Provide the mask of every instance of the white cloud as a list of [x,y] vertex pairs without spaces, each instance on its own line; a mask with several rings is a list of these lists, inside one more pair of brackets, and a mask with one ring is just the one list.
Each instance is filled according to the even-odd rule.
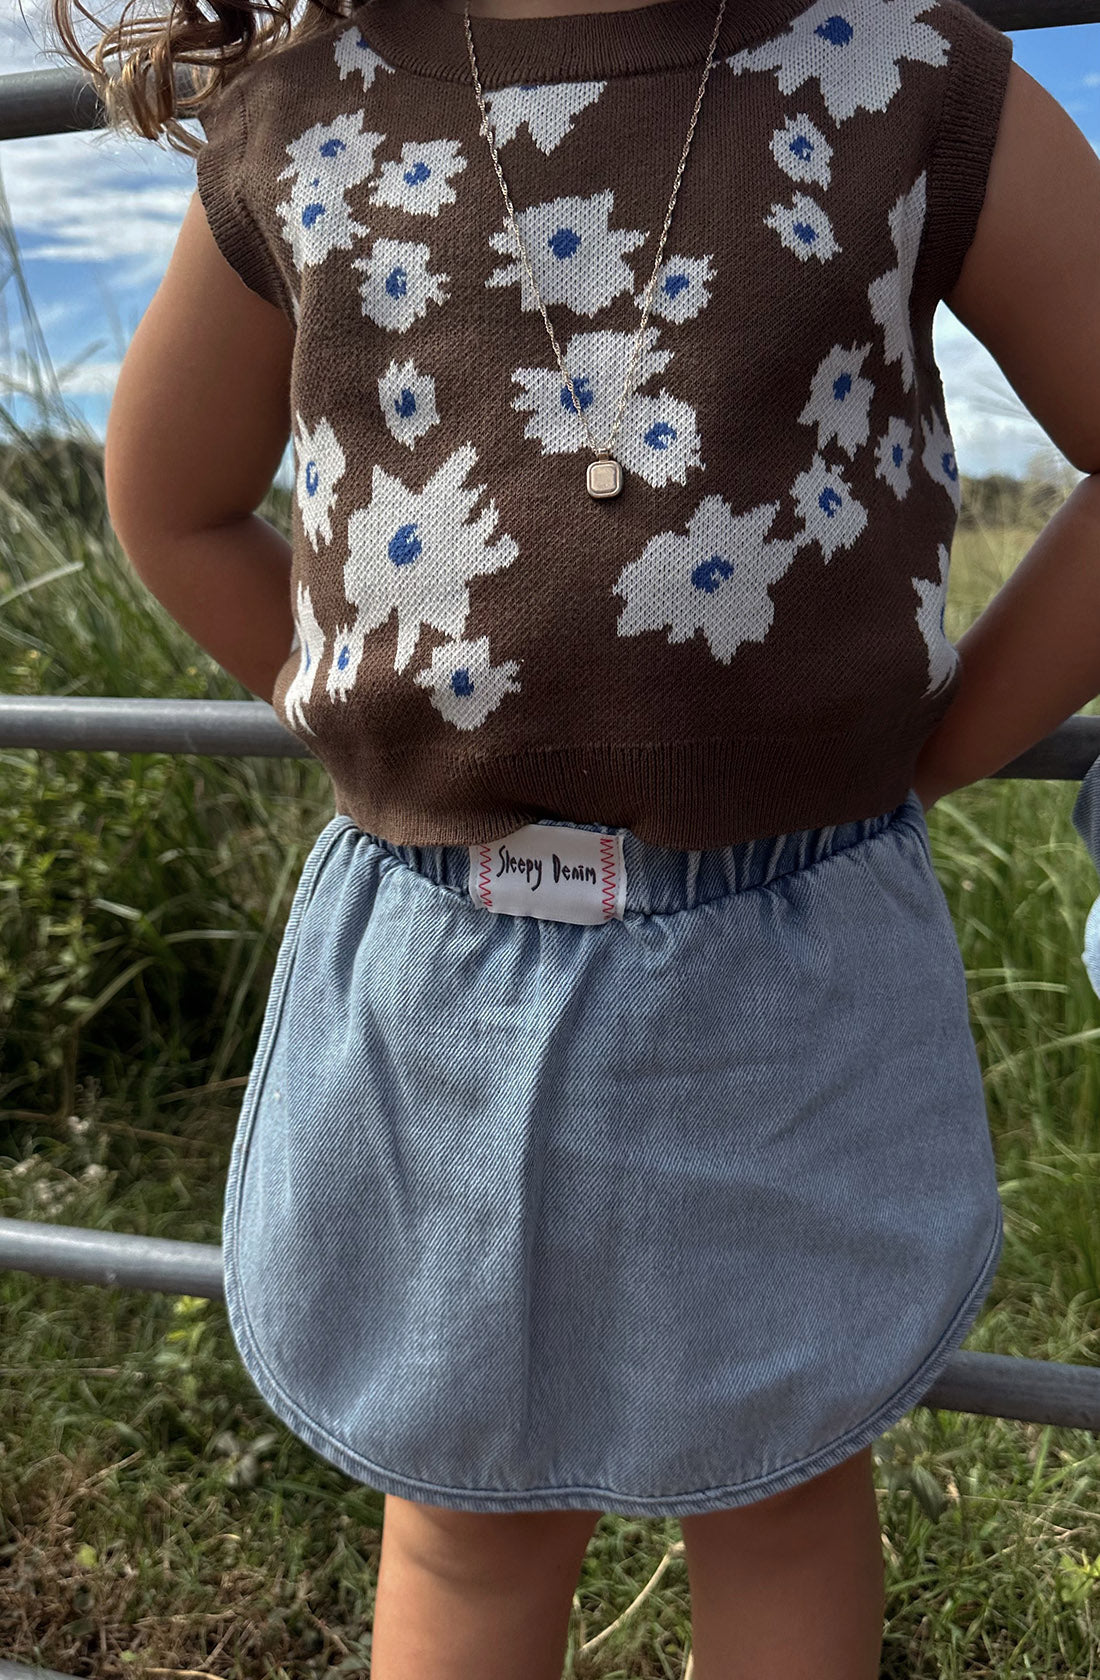
[[123,286],[139,285],[152,290],[164,273],[194,185],[194,166],[182,157],[170,156],[149,142],[100,132],[43,136],[6,142],[0,152],[0,167],[22,256],[33,260],[124,265],[118,279]]
[[[0,148],[0,169],[22,257],[39,261],[94,264],[99,269],[114,266],[109,282],[113,293],[134,286],[149,296],[163,275],[194,184],[194,162],[160,144],[111,131],[97,130],[6,141]],[[59,54],[46,21],[44,0],[15,0],[0,0],[0,59],[6,72],[57,69],[69,62]],[[86,23],[77,31],[87,51],[97,32]]]
[[942,380],[948,420],[960,473],[965,476],[985,476],[992,473],[1024,474],[1035,451],[1045,451],[1056,463],[1070,465],[1022,402],[989,351],[943,304],[939,307],[933,322],[933,349]]
[[17,72],[56,65],[57,60],[46,58],[44,50],[46,39],[44,25],[37,21],[34,31],[14,0],[0,0],[0,56],[5,72]]
[[[54,372],[62,392],[71,397],[88,396],[101,397],[113,395],[121,365],[120,359],[100,361],[88,360],[67,371],[60,359],[54,358]],[[16,357],[0,356],[0,392],[12,389],[25,390],[28,385],[26,366]]]

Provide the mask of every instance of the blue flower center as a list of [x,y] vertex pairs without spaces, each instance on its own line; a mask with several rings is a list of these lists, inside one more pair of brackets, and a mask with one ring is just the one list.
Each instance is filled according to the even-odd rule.
[[334,135],[319,146],[319,154],[328,160],[347,150],[345,142]]
[[319,217],[325,213],[326,206],[318,201],[305,206],[301,215],[302,225],[310,230]]
[[304,645],[304,664],[303,668],[306,672],[310,669],[311,657],[308,642]]
[[832,15],[822,24],[818,25],[814,33],[834,46],[846,46],[853,37],[854,31],[852,27],[842,15]]
[[[581,411],[586,410],[594,400],[594,395],[591,390],[588,376],[582,376],[573,380],[573,385],[579,399]],[[563,385],[561,389],[561,404],[567,411],[576,413],[577,409],[568,387]]]
[[663,421],[657,421],[646,433],[644,439],[645,443],[654,449],[665,450],[677,436],[677,430],[670,423]]
[[822,492],[818,499],[818,505],[827,516],[831,519],[842,505],[842,498],[837,490],[833,486],[828,486]]
[[691,573],[691,580],[695,588],[708,593],[714,593],[723,581],[733,575],[734,569],[733,563],[716,553],[709,559],[696,566]]
[[902,465],[903,459],[903,448],[898,444],[894,444],[892,451],[893,464],[898,468]]
[[957,466],[954,455],[948,451],[941,458],[941,463],[944,471],[949,478],[953,481],[957,478]]
[[559,227],[549,238],[547,242],[550,249],[559,260],[566,260],[575,253],[581,242],[581,237],[571,228]]
[[798,238],[805,244],[811,244],[817,237],[817,233],[815,229],[808,224],[796,221],[793,225],[793,231]]
[[451,686],[453,691],[457,696],[466,697],[474,692],[474,685],[470,677],[468,667],[462,667],[453,673],[451,679]]
[[384,288],[389,295],[394,298],[403,297],[407,291],[407,272],[402,266],[396,266],[391,270],[384,283]]
[[409,184],[419,184],[429,178],[431,171],[428,165],[420,159],[408,170],[404,174],[404,180]]
[[411,522],[399,527],[395,532],[388,545],[388,556],[394,564],[400,566],[414,561],[422,551],[422,543],[417,534],[417,522]]
[[808,137],[800,134],[790,143],[789,150],[799,158],[804,160],[812,155],[813,145]]
[[836,401],[843,401],[852,388],[852,380],[850,374],[844,373],[835,380],[833,387],[833,396]]
[[672,299],[691,284],[689,278],[685,273],[679,272],[674,274],[669,274],[664,280],[662,290]]
[[399,396],[395,399],[394,406],[397,413],[403,420],[408,418],[416,411],[416,400],[414,394],[408,387],[404,387],[401,391]]
[[346,668],[350,658],[350,649],[346,644],[341,650],[337,662],[337,668],[342,671]]
[[306,464],[305,473],[305,485],[308,497],[312,497],[316,492],[319,486],[319,474],[316,462],[312,459]]

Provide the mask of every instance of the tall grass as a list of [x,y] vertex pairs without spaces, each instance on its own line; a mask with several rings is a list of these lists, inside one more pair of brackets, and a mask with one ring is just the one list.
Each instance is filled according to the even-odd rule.
[[[332,809],[328,780],[312,761],[0,751],[0,1214],[217,1243],[230,1144],[288,902],[309,846]],[[383,1500],[321,1462],[268,1413],[242,1370],[220,1304],[35,1278],[1,1273],[0,1412],[0,1654],[91,1677],[209,1674],[248,1680],[367,1674]],[[963,951],[1007,1226],[1001,1269],[968,1347],[1093,1365],[1100,1351],[1100,1258],[1097,1040],[1100,1010],[1080,960],[1085,915],[1100,886],[1069,820],[1077,785],[988,781],[941,800],[928,818],[936,860]],[[875,1446],[888,1598],[882,1674],[890,1680],[1094,1676],[1100,1615],[1100,1464],[1092,1435],[917,1407]],[[9,450],[0,456],[0,690],[11,693],[251,698],[182,633],[132,575],[108,527],[93,446],[43,367],[38,428],[30,435],[0,406]],[[690,1656],[690,1603],[677,1523],[604,1517],[591,1544],[574,1605],[569,1671],[581,1678],[682,1676]],[[946,630],[956,640],[1025,552],[1039,525],[992,522],[988,484],[970,486],[953,560]],[[286,530],[286,498],[274,493],[263,511]],[[1004,491],[1016,519],[1027,500]]]

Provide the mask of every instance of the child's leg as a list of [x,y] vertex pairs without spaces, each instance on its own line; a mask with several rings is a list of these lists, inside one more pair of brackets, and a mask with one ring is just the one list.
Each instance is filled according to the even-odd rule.
[[547,1680],[562,1680],[572,1603],[588,1542],[601,1517],[600,1511],[558,1511],[487,1514],[444,1510],[386,1495],[372,1641],[371,1680]]
[[837,1467],[792,1490],[748,1506],[680,1518],[691,1589],[693,1680],[878,1680],[885,1610],[883,1553],[872,1472],[870,1446]]

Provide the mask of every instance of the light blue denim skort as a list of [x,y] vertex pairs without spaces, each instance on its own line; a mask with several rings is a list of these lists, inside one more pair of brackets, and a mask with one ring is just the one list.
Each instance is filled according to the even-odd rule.
[[258,1394],[295,1435],[353,1479],[407,1499],[471,1512],[579,1508],[662,1518],[751,1503],[807,1480],[864,1448],[919,1402],[975,1319],[1001,1259],[1002,1213],[961,953],[931,855],[923,809],[914,791],[898,809],[872,818],[700,852],[653,848],[622,828],[564,825],[624,837],[626,912],[598,926],[492,913],[469,898],[467,847],[405,847],[368,834],[341,813],[325,825],[306,860],[287,923],[231,1155],[224,1218],[224,1265],[230,1330]]

